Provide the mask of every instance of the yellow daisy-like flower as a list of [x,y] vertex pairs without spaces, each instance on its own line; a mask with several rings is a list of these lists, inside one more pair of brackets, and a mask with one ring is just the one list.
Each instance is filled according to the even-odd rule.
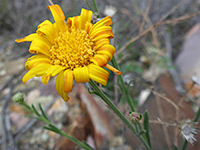
[[71,17],[67,19],[67,23],[65,20],[65,17],[63,12],[59,5],[55,4],[55,5],[48,6],[56,23],[52,23],[48,20],[46,20],[39,25],[37,29],[36,33],[31,34],[21,39],[18,39],[15,41],[19,43],[27,41],[31,41],[29,52],[37,54],[27,59],[25,65],[25,69],[29,70],[24,76],[22,80],[25,83],[30,79],[35,76],[42,77],[42,81],[45,86],[47,84],[51,76],[57,76],[56,81],[56,87],[57,91],[66,102],[69,98],[67,93],[72,91],[73,83],[74,79],[76,83],[82,83],[87,82],[91,79],[105,86],[107,83],[109,73],[102,67],[105,67],[113,71],[119,75],[122,73],[108,64],[107,64],[112,58],[116,50],[112,45],[110,45],[109,39],[114,37],[111,26],[112,22],[111,18],[108,16],[94,24],[91,23],[93,12],[82,8],[80,16]]

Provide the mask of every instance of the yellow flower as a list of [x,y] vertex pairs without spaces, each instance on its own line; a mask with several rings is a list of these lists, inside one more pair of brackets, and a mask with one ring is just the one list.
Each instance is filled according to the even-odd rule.
[[77,83],[82,83],[87,82],[91,79],[105,86],[106,86],[109,73],[102,67],[106,67],[119,75],[122,73],[108,64],[107,64],[112,58],[116,50],[112,45],[110,45],[109,39],[114,37],[111,26],[112,22],[111,18],[108,16],[94,24],[91,23],[93,12],[82,8],[80,16],[71,17],[67,19],[66,23],[65,18],[63,11],[58,4],[48,6],[56,23],[52,23],[48,20],[46,20],[39,25],[37,29],[36,33],[31,34],[21,39],[18,39],[15,41],[19,43],[27,41],[31,41],[29,52],[37,54],[27,59],[25,65],[25,69],[29,70],[24,76],[22,80],[25,83],[30,79],[35,76],[42,77],[42,81],[45,86],[47,84],[51,76],[57,76],[56,81],[56,87],[57,91],[66,102],[69,98],[67,93],[72,91],[73,83],[73,79]]

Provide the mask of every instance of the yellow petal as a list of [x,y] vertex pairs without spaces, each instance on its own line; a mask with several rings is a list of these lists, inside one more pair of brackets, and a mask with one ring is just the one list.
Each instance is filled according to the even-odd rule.
[[56,34],[57,33],[61,32],[59,30],[58,24],[54,23],[53,24]]
[[116,51],[115,47],[111,45],[108,44],[103,46],[100,48],[96,50],[99,51],[106,51],[113,55],[114,55],[114,54]]
[[89,32],[91,28],[93,25],[92,23],[88,22],[86,22],[85,29],[85,30],[89,35]]
[[68,97],[66,92],[64,92],[64,71],[61,71],[58,75],[56,79],[56,89],[60,96],[67,102],[69,99],[69,97]]
[[108,61],[111,61],[114,54],[116,50],[115,49],[112,45],[105,45],[101,47],[101,48],[97,50],[97,54],[100,54],[105,55],[109,57]]
[[38,27],[38,29],[42,27],[43,26],[48,25],[52,25],[52,23],[48,20],[46,20],[44,21],[38,25],[37,29]]
[[44,85],[46,85],[48,82],[50,78],[50,76],[45,74],[43,76],[42,74],[42,79],[41,79]]
[[25,69],[28,70],[29,70],[37,65],[41,63],[45,63],[50,64],[50,60],[51,61],[48,56],[42,55],[35,55],[27,59],[27,60],[25,64]]
[[103,26],[101,27],[96,29],[92,31],[89,35],[93,38],[95,39],[95,38],[104,34],[108,34],[109,36],[113,38],[114,36],[112,31],[112,27],[110,26]]
[[102,40],[100,39],[107,38],[113,38],[114,36],[112,32],[113,31],[108,31],[110,32],[103,32],[97,36],[93,38],[93,41]]
[[114,72],[119,75],[121,75],[121,72],[115,68],[108,64],[107,63],[105,67],[110,70]]
[[[107,62],[112,60],[112,54],[111,54],[107,51],[97,51],[97,54],[101,54],[103,57],[107,56],[106,59],[107,57]],[[106,61],[105,60],[105,62],[106,62]]]
[[39,26],[37,31],[36,31],[38,34],[43,36],[44,35],[52,44],[54,40],[54,37],[55,39],[58,35],[58,34],[55,29],[52,23],[49,21],[51,23],[45,24],[44,22],[44,24]]
[[18,39],[14,40],[18,43],[29,41],[33,41],[33,40],[38,38],[38,35],[36,33],[32,33],[34,34],[31,34],[25,37],[20,39]]
[[80,21],[79,23],[80,16],[74,16],[76,17],[72,17],[68,18],[67,23],[70,28],[72,28],[79,29],[80,27]]
[[95,49],[97,50],[104,45],[110,45],[110,42],[108,38],[101,38],[101,39],[96,41],[95,44],[96,45]]
[[65,16],[60,6],[56,4],[55,5],[51,5],[48,7],[50,10],[56,23],[57,25],[58,23],[58,27],[60,31],[65,32],[67,29],[67,27],[65,23]]
[[39,40],[44,42],[50,46],[53,45],[51,43],[47,38],[36,33],[32,33],[34,34],[31,34],[21,39],[17,39],[15,40],[17,43],[26,42],[34,41],[37,40],[35,41]]
[[29,50],[30,53],[33,53],[38,52],[48,56],[50,56],[49,49],[50,51],[50,45],[49,45],[45,42],[43,40],[37,39],[39,40],[34,40],[31,44]]
[[98,54],[97,54],[90,60],[97,65],[103,67],[101,66],[105,66],[108,62],[109,57],[104,55]]
[[80,22],[80,29],[85,30],[86,28],[86,22],[91,22],[93,13],[92,11],[84,9],[81,10],[80,19],[79,18]]
[[87,67],[84,67],[80,68],[75,68],[74,71],[74,76],[76,83],[80,83],[89,82],[89,75],[88,68]]
[[69,70],[66,70],[64,73],[65,77],[64,84],[64,92],[71,92],[72,91],[73,83],[73,71]]
[[60,72],[66,68],[59,65],[53,65],[47,70],[46,75],[54,76],[58,74]]
[[30,79],[37,76],[41,76],[45,74],[48,69],[51,65],[50,64],[42,63],[43,64],[39,64],[33,68],[24,75],[22,79],[23,83],[25,83]]
[[93,26],[90,31],[90,35],[93,31],[94,30],[98,28],[103,26],[107,26],[112,24],[112,20],[111,20],[110,16],[108,16],[104,18],[99,21],[93,25]]
[[90,78],[95,81],[105,86],[107,85],[107,82],[109,73],[104,69],[103,68],[93,64],[89,64],[91,65],[88,65],[89,75]]

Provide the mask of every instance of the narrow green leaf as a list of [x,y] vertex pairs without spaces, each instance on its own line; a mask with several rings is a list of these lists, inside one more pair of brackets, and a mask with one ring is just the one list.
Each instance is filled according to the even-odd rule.
[[188,144],[187,140],[185,140],[183,145],[181,149],[182,150],[186,150]]
[[59,132],[61,131],[58,129],[58,128],[51,124],[49,124],[49,127]]
[[139,133],[140,136],[146,133],[146,130],[141,130]]
[[194,122],[197,122],[200,116],[200,106],[197,112],[195,117]]
[[34,105],[32,105],[32,109],[37,116],[40,117],[41,117],[41,116],[36,109]]
[[36,119],[39,119],[37,117],[30,115],[25,115],[24,117]]
[[55,130],[46,126],[43,126],[44,130],[45,129],[53,132],[60,133]]
[[147,140],[150,147],[151,147],[150,139],[149,130],[149,118],[148,113],[146,110],[144,113],[144,123],[143,121],[144,125],[144,129],[146,130],[146,134],[145,132]]
[[39,107],[42,114],[45,119],[49,120],[42,108],[41,104],[39,102]]
[[91,6],[87,0],[85,0],[85,2],[87,5],[89,9],[93,11],[93,10]]
[[[95,0],[92,0],[92,1],[94,8],[95,12],[99,14],[98,10],[98,8]],[[96,17],[100,18],[100,16],[99,15]]]
[[95,91],[91,91],[88,87],[88,93],[90,94],[99,96],[97,92]]

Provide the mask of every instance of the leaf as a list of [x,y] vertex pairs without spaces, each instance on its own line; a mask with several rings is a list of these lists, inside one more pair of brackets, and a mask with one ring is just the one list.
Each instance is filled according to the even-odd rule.
[[148,113],[146,110],[144,113],[144,123],[143,121],[144,128],[146,131],[145,135],[146,134],[147,141],[150,147],[151,147],[150,139],[149,130],[149,118]]
[[39,107],[42,114],[45,119],[49,120],[42,108],[41,103],[39,103]]
[[97,92],[95,91],[91,91],[88,87],[88,93],[99,96]]
[[30,115],[25,115],[24,117],[36,119],[39,119],[37,117]]
[[34,105],[32,105],[32,109],[35,114],[39,117],[41,117],[41,116],[36,109]]
[[49,127],[45,126],[43,126],[44,129],[54,132],[59,133],[57,131]]
[[195,117],[194,122],[197,122],[200,116],[200,108],[199,106],[198,112],[197,112]]

